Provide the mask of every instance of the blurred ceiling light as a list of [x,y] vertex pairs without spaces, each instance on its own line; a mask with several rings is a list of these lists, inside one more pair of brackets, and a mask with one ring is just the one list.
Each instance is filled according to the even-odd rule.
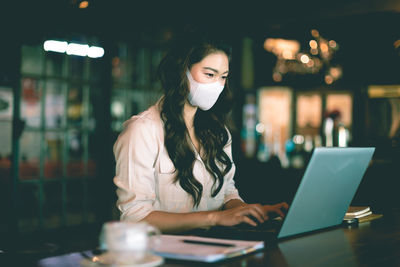
[[342,73],[342,69],[339,67],[331,67],[329,70],[331,76],[336,79],[340,77],[341,77]]
[[86,56],[88,55],[89,46],[87,44],[83,44],[69,43],[67,49],[66,53],[69,55]]
[[294,59],[295,57],[294,53],[293,52],[288,50],[283,50],[281,56],[285,59]]
[[331,75],[327,75],[326,74],[325,79],[326,84],[332,84],[333,82],[333,77]]
[[264,43],[264,49],[275,54],[276,56],[281,57],[287,59],[294,59],[296,54],[300,49],[300,44],[298,41],[294,40],[277,39],[273,38],[267,38]]
[[329,50],[328,45],[327,44],[323,42],[322,44],[321,42],[320,48],[323,53],[327,53]]
[[275,72],[273,74],[273,80],[276,82],[281,82],[282,80],[282,75],[280,74],[281,73]]
[[311,40],[310,39],[309,44],[312,50],[313,49],[317,49],[318,45],[316,40]]
[[44,42],[43,47],[45,51],[49,51],[61,53],[65,53],[69,55],[83,56],[87,56],[93,58],[98,58],[103,56],[105,52],[103,48],[102,47],[94,46],[90,46],[86,44],[69,43],[65,41],[48,40]]
[[87,1],[83,1],[79,3],[79,7],[80,9],[84,9],[88,7],[89,6],[89,2]]
[[65,53],[67,49],[68,45],[68,43],[64,41],[48,40],[46,41],[45,41],[43,46],[45,51],[51,51],[61,53]]
[[[273,69],[272,78],[274,82],[282,82],[284,74],[291,73],[303,75],[314,74],[324,70],[325,74],[324,76],[326,84],[331,84],[342,77],[342,68],[339,66],[331,68],[331,60],[335,53],[339,49],[339,45],[333,40],[326,39],[315,29],[311,30],[312,37],[308,42],[309,48],[300,52],[300,42],[296,40],[291,40],[276,38],[269,38],[265,39],[263,46],[265,50],[273,53],[277,56],[277,60]],[[400,47],[400,40],[393,45],[396,47]]]
[[103,56],[104,54],[104,49],[102,47],[92,46],[90,48],[89,46],[88,53],[88,57],[94,58],[98,58]]
[[300,57],[300,61],[305,64],[307,64],[310,60],[309,56],[308,56],[304,54]]
[[319,31],[315,29],[313,29],[311,30],[311,34],[314,38],[318,38],[319,36]]

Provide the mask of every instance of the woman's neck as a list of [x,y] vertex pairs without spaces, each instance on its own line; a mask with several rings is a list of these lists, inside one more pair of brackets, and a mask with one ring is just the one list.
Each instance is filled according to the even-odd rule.
[[189,130],[193,128],[194,117],[196,113],[198,107],[193,106],[186,102],[184,106],[183,113],[184,120],[187,128]]
[[194,148],[198,154],[201,154],[201,148],[200,143],[197,138],[194,131],[194,118],[197,111],[197,107],[190,105],[187,101],[184,106],[184,114],[183,114],[185,122],[187,128],[188,136]]

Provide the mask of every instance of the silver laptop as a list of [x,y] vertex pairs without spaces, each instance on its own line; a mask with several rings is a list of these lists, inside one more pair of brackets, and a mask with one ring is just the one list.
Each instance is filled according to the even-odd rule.
[[340,148],[336,147],[332,148],[321,147],[315,148],[287,213],[283,220],[279,220],[271,219],[255,227],[244,223],[236,226],[218,226],[212,227],[204,233],[200,233],[200,235],[230,239],[259,240],[277,240],[284,239],[319,230],[341,225],[345,214],[350,205],[374,153],[375,148],[371,147],[363,148]]
[[363,148],[331,148],[322,147],[315,148],[299,186],[284,220],[277,237],[282,238],[313,231],[338,225],[342,223],[344,216],[354,196],[374,153],[375,148],[371,147]]

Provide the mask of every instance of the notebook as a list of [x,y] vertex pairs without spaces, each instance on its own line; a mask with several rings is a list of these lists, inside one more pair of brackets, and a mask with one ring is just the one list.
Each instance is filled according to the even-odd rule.
[[225,239],[210,238],[185,235],[166,235],[164,234],[160,236],[160,244],[156,246],[154,253],[165,258],[183,260],[206,262],[214,262],[231,258],[241,256],[261,250],[264,248],[264,242],[260,241],[227,240]]
[[223,227],[218,226],[208,230],[206,235],[228,238],[253,240],[268,239],[272,237],[279,239],[290,237],[340,225],[341,225],[346,212],[347,211],[375,151],[375,147],[355,148],[332,148],[321,147],[315,148],[285,218],[281,221],[277,220],[270,220],[266,223],[257,227],[247,226]]

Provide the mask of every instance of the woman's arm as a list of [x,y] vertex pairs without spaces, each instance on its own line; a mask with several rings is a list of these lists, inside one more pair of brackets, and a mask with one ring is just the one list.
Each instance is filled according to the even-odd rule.
[[224,204],[223,209],[227,209],[248,205],[240,199],[232,199],[230,200],[226,203]]
[[262,206],[258,204],[246,204],[240,200],[229,200],[225,205],[224,210],[210,211],[205,211],[186,213],[174,213],[159,211],[153,211],[142,220],[155,226],[163,232],[180,232],[198,228],[208,227],[217,225],[230,226],[236,225],[242,223],[246,223],[255,226],[259,223],[264,222],[267,218]]
[[166,233],[181,232],[197,228],[202,228],[211,226],[216,225],[214,215],[212,211],[208,211],[185,213],[175,213],[160,211],[153,211],[142,220],[158,228],[161,232]]

